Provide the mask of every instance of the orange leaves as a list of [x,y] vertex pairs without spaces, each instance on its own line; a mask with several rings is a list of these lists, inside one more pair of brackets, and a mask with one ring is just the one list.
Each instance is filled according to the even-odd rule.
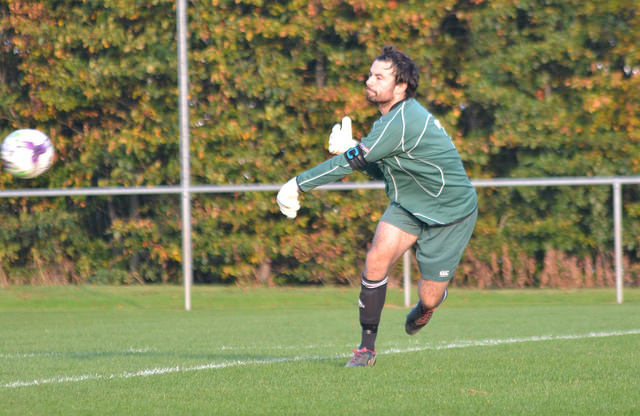
[[[511,0],[447,0],[425,6],[423,1],[359,0],[224,1],[189,1],[189,56],[192,174],[199,183],[278,183],[324,159],[330,127],[347,114],[354,119],[354,136],[363,136],[379,114],[364,98],[363,84],[372,60],[386,43],[395,44],[415,58],[422,72],[418,97],[447,128],[473,177],[618,174],[637,174],[640,169],[640,131],[637,47],[638,20],[631,3],[548,0],[544,6]],[[0,18],[5,39],[0,48],[4,84],[0,86],[0,126],[5,131],[22,124],[36,125],[55,134],[59,161],[38,186],[102,186],[171,184],[179,180],[174,0],[73,2],[63,9],[58,1],[8,1],[9,12]],[[247,279],[263,263],[283,282],[356,280],[366,244],[387,200],[382,195],[351,193],[306,196],[297,222],[283,222],[271,194],[216,196],[210,205],[195,197],[196,274],[205,281]],[[131,216],[129,201],[88,199],[79,204],[87,230],[64,231],[78,241],[76,251],[89,244],[107,266],[128,271],[135,254],[148,261],[139,268],[145,280],[177,279],[176,266],[180,259],[174,214],[167,216],[175,197],[141,198],[139,217]],[[516,279],[516,257],[542,252],[554,231],[539,233],[525,226],[547,213],[552,196],[532,191],[511,194],[494,203],[493,194],[483,200],[484,219],[512,205],[511,227],[499,229],[480,222],[473,264],[499,265],[499,256],[506,257],[499,271]],[[593,226],[587,216],[562,243],[575,251],[585,246],[607,251],[610,235],[595,238],[590,235],[610,228],[600,222]],[[559,200],[553,214],[559,217],[595,212],[594,219],[607,218],[608,195],[588,198],[580,206],[575,200]],[[46,207],[49,211],[69,209],[62,201]],[[3,176],[0,188],[14,185]],[[637,256],[638,240],[628,250]]]
[[44,21],[47,15],[47,11],[44,2],[20,1],[13,1],[9,3],[10,18],[17,20],[35,22],[40,22]]
[[599,110],[604,106],[607,106],[611,104],[611,98],[603,95],[599,95],[601,96],[596,96],[588,97],[585,102],[584,109],[590,113],[593,113]]

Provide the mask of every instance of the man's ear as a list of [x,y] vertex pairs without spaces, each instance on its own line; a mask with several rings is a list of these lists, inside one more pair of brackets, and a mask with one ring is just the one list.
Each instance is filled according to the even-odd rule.
[[407,85],[406,81],[401,83],[397,83],[394,87],[394,95],[403,99],[406,98],[406,93]]

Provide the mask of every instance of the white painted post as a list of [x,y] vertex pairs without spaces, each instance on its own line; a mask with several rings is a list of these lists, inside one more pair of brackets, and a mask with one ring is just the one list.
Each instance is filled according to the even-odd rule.
[[615,270],[616,300],[619,305],[623,302],[623,275],[624,275],[622,259],[622,209],[621,184],[618,180],[613,183],[614,222],[614,242],[615,264]]
[[177,0],[177,42],[178,64],[179,110],[180,151],[181,157],[182,235],[182,263],[185,298],[185,310],[191,310],[192,261],[191,216],[190,171],[189,134],[188,93],[188,72],[187,49],[187,7],[186,0]]
[[404,306],[408,308],[411,304],[411,278],[410,274],[411,262],[410,252],[408,249],[403,255],[403,276],[404,298]]

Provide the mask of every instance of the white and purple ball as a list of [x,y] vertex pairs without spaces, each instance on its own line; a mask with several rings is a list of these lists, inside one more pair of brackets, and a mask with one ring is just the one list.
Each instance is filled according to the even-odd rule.
[[54,155],[54,148],[48,136],[38,130],[30,129],[21,129],[15,131],[7,136],[4,140],[1,147],[1,157],[6,171],[20,178],[33,178],[38,176],[47,171],[52,166]]

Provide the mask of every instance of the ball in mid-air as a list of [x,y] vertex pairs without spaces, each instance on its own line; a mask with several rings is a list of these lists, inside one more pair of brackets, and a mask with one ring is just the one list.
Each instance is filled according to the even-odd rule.
[[21,178],[33,178],[38,176],[47,171],[52,166],[54,155],[54,148],[48,136],[38,130],[30,129],[21,129],[13,132],[6,137],[3,142],[1,148],[1,156],[5,170],[14,175]]

